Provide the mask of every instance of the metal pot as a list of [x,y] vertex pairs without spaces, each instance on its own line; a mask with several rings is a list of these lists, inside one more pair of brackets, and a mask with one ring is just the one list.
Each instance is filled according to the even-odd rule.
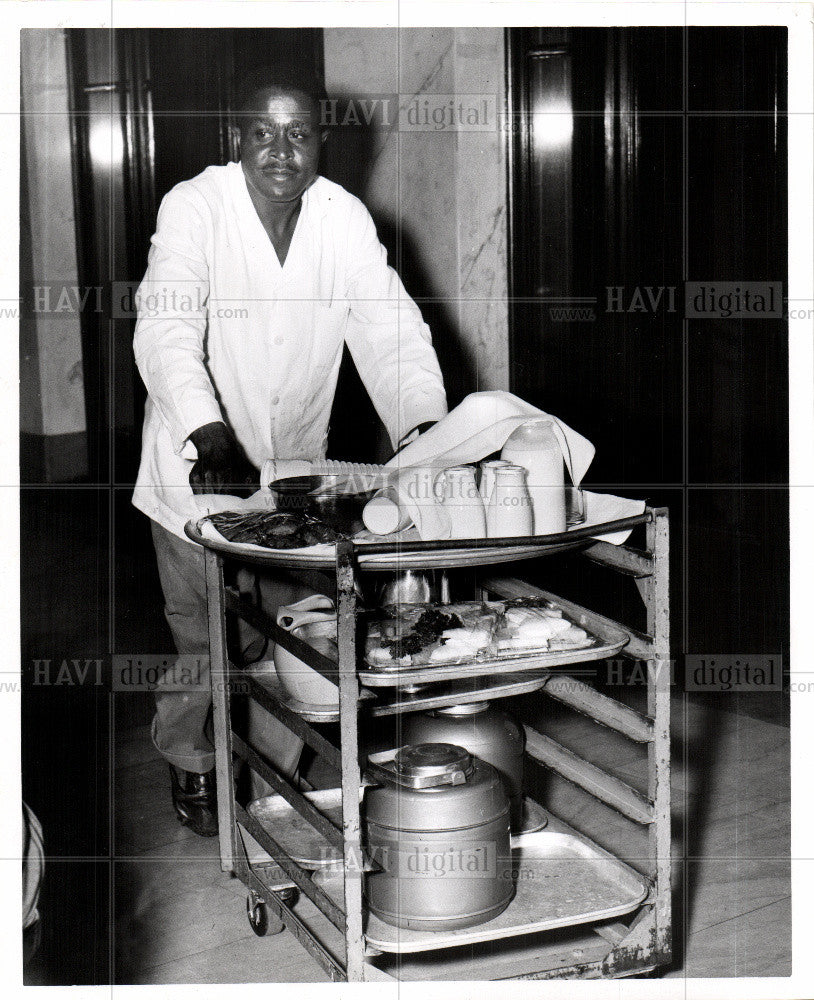
[[371,912],[388,924],[411,929],[453,929],[472,926],[493,918],[506,908],[514,894],[510,840],[508,798],[496,769],[457,746],[445,743],[424,743],[368,757],[367,780],[379,783],[365,792],[364,811],[368,853],[380,870],[365,874],[365,891]]
[[524,730],[510,714],[491,706],[488,702],[452,706],[406,716],[403,723],[402,735],[404,743],[441,742],[456,744],[496,768],[504,781],[510,801],[511,828],[516,831],[521,828],[523,805],[523,765],[525,742]]
[[394,576],[382,586],[379,598],[379,602],[382,607],[406,604],[428,604],[431,599],[431,587],[428,573],[411,570],[406,570]]

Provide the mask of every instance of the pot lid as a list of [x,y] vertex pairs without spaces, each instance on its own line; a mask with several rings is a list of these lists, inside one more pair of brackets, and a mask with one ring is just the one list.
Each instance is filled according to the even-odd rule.
[[[422,787],[430,787],[435,784],[462,783],[473,770],[472,756],[462,747],[447,743],[422,743],[401,748],[394,757],[395,768],[400,776],[412,781],[421,780]],[[455,781],[457,775],[461,776]]]
[[438,716],[471,716],[484,713],[492,706],[488,700],[483,702],[467,703],[443,707],[430,710],[432,714]]

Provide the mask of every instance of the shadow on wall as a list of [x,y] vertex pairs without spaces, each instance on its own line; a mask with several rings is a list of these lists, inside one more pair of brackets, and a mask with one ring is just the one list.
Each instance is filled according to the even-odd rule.
[[[437,284],[424,265],[422,233],[414,231],[400,219],[398,188],[394,185],[392,207],[386,210],[370,208],[380,240],[387,250],[389,262],[398,273],[408,293],[417,301],[423,317],[430,328],[445,382],[450,410],[466,395],[477,388],[475,369],[461,342],[455,315],[455,303],[439,294]],[[381,461],[390,454],[389,442],[346,351],[332,415],[329,452],[331,456],[364,461]],[[382,146],[381,127],[360,119],[357,113],[353,125],[334,126],[323,152],[321,173],[367,203],[366,198]],[[331,95],[337,102],[333,120],[343,122],[349,110],[351,98]]]

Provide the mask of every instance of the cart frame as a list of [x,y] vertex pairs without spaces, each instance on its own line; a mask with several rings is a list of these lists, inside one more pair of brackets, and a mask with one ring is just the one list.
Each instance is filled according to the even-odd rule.
[[[247,885],[250,921],[265,906],[271,911],[273,930],[289,929],[334,981],[398,981],[371,962],[378,953],[365,944],[362,886],[363,859],[360,807],[359,715],[364,712],[356,656],[357,553],[391,555],[397,565],[400,551],[425,553],[453,557],[456,550],[466,550],[471,561],[472,549],[505,546],[511,559],[529,558],[575,546],[577,554],[634,579],[646,608],[646,633],[621,625],[631,636],[623,654],[647,664],[647,715],[641,714],[566,674],[552,674],[540,691],[648,748],[648,790],[643,793],[530,727],[526,727],[528,756],[647,829],[651,890],[628,924],[620,921],[588,926],[600,947],[589,951],[546,945],[531,967],[484,969],[482,979],[611,978],[651,972],[671,960],[670,692],[669,523],[667,508],[647,508],[642,515],[609,524],[606,529],[646,526],[645,549],[590,540],[591,529],[529,539],[518,556],[518,539],[469,542],[380,543],[359,545],[344,540],[336,545],[338,663],[324,657],[224,586],[223,551],[187,531],[205,546],[221,866]],[[236,614],[339,685],[340,747],[334,747],[322,734],[248,674],[249,695],[301,737],[341,775],[343,814],[342,829],[332,823],[231,728],[231,688],[238,671],[230,663],[227,646],[227,614]],[[337,905],[234,798],[234,757],[242,759],[308,820],[345,859],[344,908]],[[299,889],[344,936],[344,963],[326,947],[294,910],[291,895]],[[538,589],[518,579],[489,576],[478,580],[482,591],[502,597],[534,595]],[[243,827],[274,860],[275,864],[250,864],[239,828]],[[259,557],[247,561],[275,565],[285,565],[285,553],[277,553],[275,561]],[[408,702],[403,710],[414,711],[419,707]],[[450,695],[448,704],[464,699]],[[573,961],[575,953],[587,960]]]

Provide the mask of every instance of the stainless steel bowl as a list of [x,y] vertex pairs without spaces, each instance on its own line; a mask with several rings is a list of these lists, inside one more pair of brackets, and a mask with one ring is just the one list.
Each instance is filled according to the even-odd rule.
[[347,477],[332,475],[309,475],[278,480],[271,483],[269,487],[278,509],[284,511],[305,513],[315,517],[328,524],[336,530],[351,535],[363,530],[362,511],[375,491],[371,490],[365,492],[347,491]]
[[428,573],[406,570],[390,579],[382,586],[379,601],[381,606],[408,604],[428,604],[431,599],[431,589]]

